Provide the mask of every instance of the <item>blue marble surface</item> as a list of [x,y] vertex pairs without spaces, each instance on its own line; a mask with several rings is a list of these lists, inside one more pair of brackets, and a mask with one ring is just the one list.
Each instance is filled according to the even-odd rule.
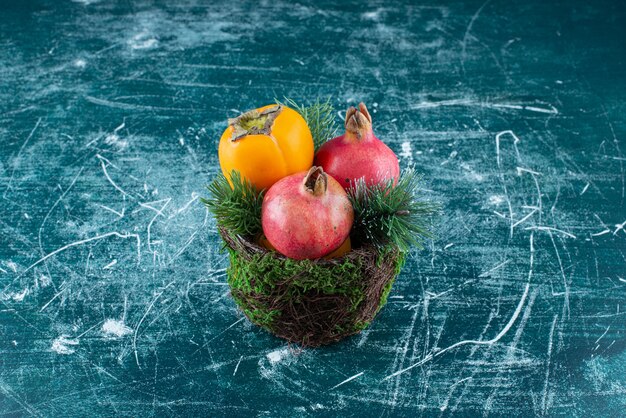
[[[616,1],[586,1],[314,2],[286,1],[171,2],[79,0],[0,3],[0,416],[413,416],[468,415],[513,416],[623,416],[626,405],[626,209],[625,203],[626,63],[626,5]],[[376,132],[399,156],[402,167],[414,166],[429,178],[427,195],[445,207],[434,239],[424,251],[412,253],[385,306],[369,330],[328,348],[299,350],[251,325],[234,306],[225,281],[226,255],[221,251],[214,222],[199,201],[217,168],[217,141],[229,118],[285,95],[302,102],[330,96],[340,119],[347,106],[363,101],[370,105]]]

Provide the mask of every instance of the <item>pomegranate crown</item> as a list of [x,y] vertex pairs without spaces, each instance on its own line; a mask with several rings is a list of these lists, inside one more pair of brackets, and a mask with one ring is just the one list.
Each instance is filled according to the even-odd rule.
[[362,102],[358,104],[358,109],[352,106],[347,110],[346,115],[345,124],[346,132],[356,135],[357,139],[361,139],[371,130],[372,124],[372,118],[364,103]]
[[308,172],[305,177],[303,181],[304,187],[311,193],[316,196],[320,196],[326,192],[328,185],[328,181],[327,174],[323,170],[322,166],[313,166]]

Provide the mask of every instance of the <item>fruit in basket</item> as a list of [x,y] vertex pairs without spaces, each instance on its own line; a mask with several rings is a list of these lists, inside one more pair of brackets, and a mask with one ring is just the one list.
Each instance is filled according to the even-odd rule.
[[[292,174],[265,190],[257,178],[258,170],[245,171],[248,162],[244,158],[257,158],[253,147],[264,143],[250,141],[247,156],[219,152],[224,175],[218,174],[209,186],[210,197],[201,199],[213,215],[229,256],[228,283],[232,297],[249,320],[277,336],[306,347],[332,343],[366,328],[387,300],[391,287],[403,264],[406,253],[430,236],[430,219],[437,211],[437,205],[420,198],[420,176],[412,170],[406,170],[400,178],[393,175],[394,158],[387,153],[386,163],[380,166],[393,167],[385,181],[373,184],[371,178],[355,173],[363,162],[357,159],[368,153],[356,147],[334,161],[356,178],[347,193],[322,167],[306,167],[297,174]],[[305,107],[286,99],[289,106],[299,112],[306,121],[318,147],[335,134],[333,118],[334,112],[329,100],[322,102],[318,99],[313,105]],[[251,130],[264,129],[277,112],[270,107],[256,110],[258,115],[231,125],[227,140],[251,139]],[[357,110],[352,108],[348,113],[346,137],[355,141],[370,137],[371,118],[364,105]],[[257,167],[271,167],[272,162],[259,159]],[[241,138],[235,130],[246,129]],[[354,154],[355,162],[350,163],[350,152]],[[381,157],[369,153],[370,160]],[[341,147],[335,145],[329,146],[330,151]],[[276,154],[287,155],[281,148]],[[368,173],[377,172],[370,167]],[[280,141],[273,143],[280,148]]]
[[345,134],[334,138],[323,144],[316,154],[314,164],[323,167],[325,171],[333,177],[346,189],[350,188],[355,180],[363,178],[368,186],[378,184],[382,185],[386,184],[388,179],[393,178],[396,185],[400,172],[398,158],[391,149],[374,135],[372,128],[372,118],[364,103],[360,103],[358,109],[350,107],[346,113],[345,126],[346,130]]
[[276,250],[265,236],[264,234],[261,234],[255,241],[258,245],[268,250],[272,251],[276,251]]
[[339,258],[345,255],[351,251],[351,241],[349,236],[338,248],[329,254],[323,257],[325,259],[330,259]]
[[308,170],[313,163],[314,145],[310,130],[304,118],[296,111],[283,105],[268,105],[245,113],[236,118],[229,120],[229,125],[221,137],[218,150],[220,166],[224,175],[232,186],[231,175],[233,171],[239,172],[243,179],[248,181],[259,190],[267,189],[280,179],[292,174]]
[[272,186],[266,193],[263,201],[261,219],[264,234],[268,241],[281,254],[294,259],[317,259],[334,251],[348,238],[354,217],[352,206],[345,191],[338,182],[326,174],[321,167],[313,167],[307,172],[302,172],[283,178]]

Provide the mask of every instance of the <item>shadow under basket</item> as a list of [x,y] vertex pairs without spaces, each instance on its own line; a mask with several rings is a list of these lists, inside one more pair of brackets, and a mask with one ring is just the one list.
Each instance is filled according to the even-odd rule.
[[381,250],[369,245],[356,248],[340,258],[328,260],[294,260],[260,246],[250,240],[240,236],[234,236],[220,228],[220,234],[225,242],[230,258],[230,265],[228,269],[228,283],[234,300],[250,321],[279,337],[304,346],[313,347],[335,342],[347,336],[355,334],[366,328],[386,302],[393,283],[404,263],[405,254],[394,247]]

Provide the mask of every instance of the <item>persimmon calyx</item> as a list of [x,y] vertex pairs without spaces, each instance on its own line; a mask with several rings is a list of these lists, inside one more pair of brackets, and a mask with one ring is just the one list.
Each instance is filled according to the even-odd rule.
[[234,142],[248,135],[269,135],[271,131],[274,122],[283,110],[282,105],[276,105],[259,112],[257,109],[246,112],[235,118],[232,118],[228,120],[229,125],[233,127],[232,134],[230,140]]

